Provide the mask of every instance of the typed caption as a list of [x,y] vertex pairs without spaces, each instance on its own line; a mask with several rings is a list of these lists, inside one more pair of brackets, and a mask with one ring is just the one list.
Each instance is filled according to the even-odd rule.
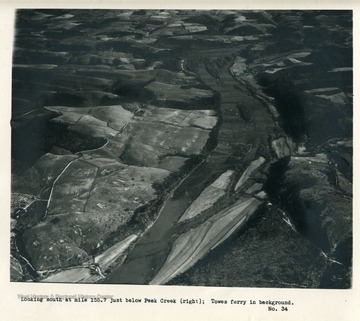
[[271,312],[285,312],[290,311],[294,306],[294,302],[291,300],[277,299],[266,299],[222,298],[206,298],[206,299],[199,297],[189,298],[175,297],[131,297],[110,295],[98,294],[94,295],[84,294],[65,295],[55,294],[44,295],[34,294],[17,294],[17,299],[23,303],[37,303],[41,304],[45,303],[56,304],[95,304],[130,305],[134,304],[161,305],[196,305],[207,306],[211,305],[222,306],[236,306],[240,307],[249,306],[260,308],[263,310]]

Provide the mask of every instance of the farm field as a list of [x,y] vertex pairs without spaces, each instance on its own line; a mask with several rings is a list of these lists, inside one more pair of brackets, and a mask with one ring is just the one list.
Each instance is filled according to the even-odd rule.
[[11,281],[87,283],[188,285],[239,287],[349,288],[352,284],[352,229],[353,116],[352,11],[149,10],[21,9],[17,11],[12,67],[11,224]]

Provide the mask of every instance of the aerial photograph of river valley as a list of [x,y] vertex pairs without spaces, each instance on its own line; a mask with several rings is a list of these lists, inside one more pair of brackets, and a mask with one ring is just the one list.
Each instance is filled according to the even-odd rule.
[[270,288],[348,289],[352,287],[353,241],[353,15],[351,10],[289,10],[17,9],[13,44],[11,127],[11,197],[10,278],[12,282],[75,283]]

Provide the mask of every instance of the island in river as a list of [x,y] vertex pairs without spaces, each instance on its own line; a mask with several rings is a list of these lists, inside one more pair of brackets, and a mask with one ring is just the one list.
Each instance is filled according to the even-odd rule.
[[350,288],[352,278],[352,154],[353,134],[352,11],[108,10],[33,9],[17,11],[13,61],[12,98],[11,281],[189,285],[257,287]]

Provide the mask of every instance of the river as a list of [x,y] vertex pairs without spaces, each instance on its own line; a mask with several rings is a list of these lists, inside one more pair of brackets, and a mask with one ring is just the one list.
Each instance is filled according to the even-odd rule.
[[[180,226],[176,224],[184,212],[202,191],[224,172],[235,165],[228,162],[230,156],[238,152],[240,146],[248,146],[248,151],[239,158],[237,167],[254,160],[260,144],[268,147],[269,136],[275,127],[271,114],[258,98],[253,96],[246,87],[234,79],[229,70],[233,62],[227,64],[218,69],[218,80],[207,71],[204,63],[200,64],[198,74],[202,81],[220,95],[220,111],[222,120],[217,137],[218,145],[209,155],[206,160],[199,165],[179,183],[173,192],[166,200],[155,223],[147,230],[129,253],[123,264],[112,272],[104,282],[109,283],[132,284],[148,284],[164,264],[175,236],[184,231],[190,229],[198,224],[197,219]],[[234,53],[234,48],[231,52],[219,49],[204,51],[200,54],[206,59],[228,56]],[[250,123],[240,117],[237,106],[240,103],[247,106],[251,111],[254,120]]]

